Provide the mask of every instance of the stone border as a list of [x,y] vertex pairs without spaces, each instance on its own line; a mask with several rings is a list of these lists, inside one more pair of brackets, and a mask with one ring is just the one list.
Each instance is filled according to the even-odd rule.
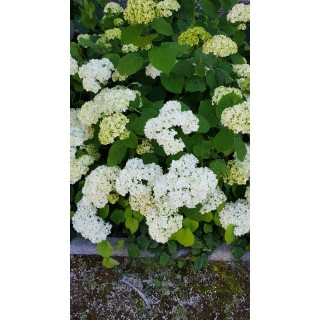
[[[96,249],[96,245],[87,240],[82,237],[78,237],[72,240],[71,239],[70,250],[70,255],[99,255]],[[232,256],[231,247],[229,247],[225,244],[221,244],[210,256],[208,261],[233,261],[237,260]],[[113,247],[117,245],[120,239],[125,241],[124,247],[120,250],[114,251],[113,256],[118,257],[128,257],[126,239],[123,238],[109,237],[108,240]],[[190,250],[188,249],[181,249],[176,253],[176,258],[185,256],[189,254]],[[153,254],[149,252],[141,252],[141,257],[153,257]],[[250,253],[248,252],[242,257],[242,261],[250,261]]]

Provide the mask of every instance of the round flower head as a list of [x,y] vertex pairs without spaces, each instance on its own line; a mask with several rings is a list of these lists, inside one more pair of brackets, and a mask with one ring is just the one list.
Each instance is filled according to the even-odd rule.
[[244,199],[239,199],[235,202],[228,202],[219,214],[221,226],[225,229],[227,229],[228,225],[233,224],[234,226],[234,235],[239,236],[246,234],[250,231],[250,210],[249,203]]
[[86,197],[83,197],[77,205],[77,210],[72,219],[74,229],[81,234],[84,238],[88,239],[93,243],[98,243],[106,239],[109,234],[110,234],[112,226],[111,224],[106,222],[100,217],[96,215],[97,210]]
[[241,3],[233,6],[231,10],[227,15],[227,20],[232,23],[243,22],[249,22],[250,20],[250,5],[246,5],[242,3]]
[[237,133],[241,132],[245,134],[250,134],[250,106],[249,102],[243,102],[242,104],[238,104],[228,108],[224,109],[221,115],[221,123],[237,134]]
[[78,71],[79,77],[82,79],[84,90],[89,91],[96,93],[101,89],[101,84],[105,85],[110,78],[114,67],[111,61],[106,58],[100,59],[102,60],[93,59],[79,68],[79,73]]
[[211,39],[209,40],[203,44],[203,53],[208,54],[208,53],[212,53],[216,56],[222,57],[226,57],[237,52],[238,50],[237,44],[229,38],[224,35],[216,35]]
[[211,36],[204,28],[200,27],[193,27],[195,28],[190,28],[179,35],[178,42],[183,45],[184,44],[191,45],[189,46],[194,46],[198,45],[200,41],[204,42],[210,39],[212,37]]
[[147,24],[153,21],[156,17],[155,9],[156,5],[154,1],[150,0],[128,0],[126,9],[124,11],[124,16],[125,20],[127,20],[129,24],[133,25],[140,24]]
[[120,172],[120,168],[116,167],[117,166],[112,167],[108,167],[104,165],[98,167],[92,171],[86,178],[85,183],[82,190],[83,195],[87,197],[93,204],[97,208],[103,208],[108,202],[108,198],[111,192],[115,190],[115,182]]
[[118,28],[112,28],[114,29],[109,29],[105,31],[105,35],[106,41],[109,41],[115,39],[120,39],[121,37],[121,30]]
[[122,26],[124,23],[123,19],[119,18],[117,18],[113,20],[114,25],[118,27],[118,26]]
[[157,17],[169,17],[172,15],[172,11],[178,11],[180,8],[180,4],[175,0],[165,0],[158,2],[156,5],[156,13]]
[[233,71],[237,76],[242,78],[245,77],[245,78],[250,77],[250,65],[248,64],[233,64],[232,67]]
[[104,9],[104,11],[105,13],[118,14],[122,13],[124,10],[118,3],[114,2],[111,2],[107,3]]

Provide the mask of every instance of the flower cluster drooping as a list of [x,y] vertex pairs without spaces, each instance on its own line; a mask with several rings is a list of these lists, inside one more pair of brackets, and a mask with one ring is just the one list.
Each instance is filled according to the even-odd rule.
[[121,136],[124,132],[126,128],[126,124],[130,121],[127,117],[120,113],[117,113],[110,116],[105,116],[107,117],[103,118],[100,124],[100,130],[98,136],[99,140],[103,145],[107,145],[113,143],[117,137]]
[[94,59],[90,60],[87,64],[81,66],[78,73],[80,78],[82,79],[83,86],[86,91],[90,91],[96,93],[101,89],[101,84],[105,85],[110,78],[114,67],[111,61],[106,58],[100,59],[102,60]]
[[106,239],[109,234],[110,234],[112,226],[111,224],[103,221],[103,219],[97,216],[97,208],[92,204],[88,198],[83,197],[77,205],[77,210],[75,214],[72,219],[74,229],[78,232],[85,238],[89,240],[94,243],[98,243]]
[[246,5],[242,3],[241,3],[233,6],[231,10],[227,15],[227,20],[232,23],[245,22],[249,22],[250,20],[250,5]]
[[212,52],[215,55],[221,57],[226,57],[237,52],[238,51],[238,47],[236,43],[226,36],[224,35],[216,35],[211,39],[209,40],[203,44],[203,53],[208,54]]
[[235,184],[242,185],[246,184],[250,177],[250,146],[246,145],[247,152],[244,161],[240,161],[237,157],[237,155],[235,152],[234,156],[234,160],[229,160],[227,164],[230,171],[229,173],[225,174],[224,178],[223,176],[223,181],[228,184],[231,185]]
[[149,76],[154,79],[157,77],[161,75],[161,71],[160,71],[154,67],[150,64],[146,67],[146,71],[145,72],[147,76]]
[[114,15],[122,13],[124,10],[118,3],[114,2],[111,2],[107,3],[104,9],[104,12],[107,13],[116,14]]
[[244,102],[225,109],[224,109],[221,115],[221,123],[225,126],[227,127],[234,132],[237,133],[241,132],[245,134],[250,134],[250,105],[248,101]]
[[230,224],[234,225],[234,235],[239,236],[246,234],[250,231],[250,207],[248,201],[244,199],[239,199],[235,202],[228,202],[219,214],[220,220],[222,227],[226,229]]
[[232,87],[218,86],[220,87],[215,88],[212,98],[212,101],[213,105],[216,104],[218,104],[222,97],[232,92],[236,94],[241,98],[242,98],[242,93],[239,89]]
[[145,136],[149,139],[156,139],[159,145],[163,146],[164,150],[167,155],[179,153],[177,152],[182,151],[185,146],[181,138],[175,140],[175,135],[178,133],[171,127],[177,126],[182,128],[183,133],[189,134],[198,130],[199,126],[199,119],[190,111],[182,111],[180,102],[176,101],[168,101],[160,110],[159,115],[155,118],[149,119],[145,125],[144,130]]
[[106,116],[111,115],[115,113],[123,113],[128,109],[130,102],[135,100],[136,96],[139,92],[121,86],[117,86],[113,88],[106,88],[102,90],[95,96],[93,100],[85,103],[81,108],[78,116],[82,125],[85,126],[90,126],[93,124],[97,123],[102,115]]
[[78,71],[78,64],[76,60],[72,58],[71,54],[70,56],[70,75],[75,75]]
[[93,205],[97,208],[103,208],[108,202],[108,198],[111,192],[115,190],[115,182],[120,172],[120,168],[116,167],[117,166],[111,167],[107,167],[106,165],[102,165],[93,170],[86,178],[85,183],[82,190],[83,195],[89,199]]
[[200,27],[193,27],[195,28],[190,28],[179,35],[178,42],[183,45],[184,44],[191,45],[189,46],[194,46],[198,45],[200,41],[204,42],[208,40],[212,37],[210,33],[207,32],[204,28]]

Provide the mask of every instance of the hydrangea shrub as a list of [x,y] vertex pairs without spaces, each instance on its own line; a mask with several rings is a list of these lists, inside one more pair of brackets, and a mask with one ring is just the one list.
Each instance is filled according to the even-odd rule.
[[[71,106],[70,117],[70,156],[71,220],[74,230],[97,245],[105,267],[112,268],[119,263],[111,257],[113,251],[123,247],[123,240],[113,249],[108,241],[109,236],[126,237],[128,242],[128,253],[133,258],[137,258],[142,250],[148,250],[156,254],[163,266],[175,262],[173,258],[178,248],[191,247],[191,261],[195,269],[207,267],[209,254],[222,243],[233,244],[233,254],[239,259],[249,248],[250,136],[250,78],[248,30],[250,5],[237,4],[235,0],[200,0],[198,4],[191,0],[128,0],[126,9],[114,2],[84,0],[73,8],[73,24],[70,59]],[[181,268],[185,265],[185,259],[176,261]]]

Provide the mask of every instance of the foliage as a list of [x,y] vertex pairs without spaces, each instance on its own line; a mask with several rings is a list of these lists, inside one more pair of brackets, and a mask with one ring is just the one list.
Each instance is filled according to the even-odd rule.
[[[249,200],[248,189],[249,163],[249,151],[250,137],[247,132],[235,131],[221,123],[221,118],[233,114],[232,124],[237,121],[237,114],[228,112],[234,107],[250,101],[249,45],[246,28],[248,24],[247,10],[241,20],[218,14],[219,8],[230,11],[237,2],[232,0],[199,0],[200,12],[196,12],[194,0],[185,0],[161,2],[149,0],[140,14],[145,15],[137,17],[119,7],[100,0],[73,0],[72,4],[71,39],[70,51],[71,57],[70,99],[71,110],[76,110],[75,119],[71,119],[71,136],[75,138],[71,144],[71,168],[74,177],[71,186],[71,203],[72,219],[79,214],[79,204],[85,222],[85,208],[90,207],[84,189],[105,197],[104,206],[90,209],[96,212],[98,218],[111,228],[111,236],[127,237],[129,257],[138,258],[142,251],[153,252],[159,259],[160,265],[165,266],[175,261],[180,269],[186,266],[186,259],[173,260],[178,249],[186,247],[192,251],[190,261],[196,270],[206,267],[211,253],[222,243],[232,244],[234,257],[239,258],[249,250],[249,233],[236,236],[234,232],[235,225],[231,223],[224,228],[220,222],[220,215],[233,215],[224,208],[225,204],[242,199]],[[168,221],[177,224],[165,238],[155,237],[156,227],[152,233],[152,225],[163,226],[162,211],[171,196],[169,189],[161,195],[158,187],[176,163],[188,155],[196,156],[197,165],[191,170],[197,178],[208,175],[216,182],[197,194],[187,196],[191,199],[200,199],[196,205],[182,205],[171,212],[172,216]],[[116,180],[109,181],[113,191],[103,194],[102,188],[98,183],[90,185],[87,177],[101,166],[116,167],[123,171],[131,159],[142,159],[136,170],[142,178],[137,182],[139,187],[124,185],[121,190]],[[97,250],[103,258],[103,265],[107,268],[114,268],[119,263],[112,257],[113,251],[123,248],[123,241],[113,248],[107,239],[97,244]],[[121,128],[117,122],[111,125],[113,143],[102,143],[100,132],[105,121],[113,114],[121,114],[125,124]],[[152,118],[155,124],[167,125],[170,118],[170,124],[159,138],[148,139],[146,125]],[[180,144],[176,151],[167,154],[161,139],[174,131],[173,142]],[[176,100],[181,108],[178,113],[172,112],[167,118],[161,114],[165,103]],[[158,205],[156,214],[153,203],[152,219],[147,203],[155,199]],[[222,49],[218,51],[211,47],[220,41]],[[161,172],[152,171],[155,166],[159,166]],[[138,5],[141,1],[127,0]],[[230,88],[240,89],[241,95]],[[159,208],[160,198],[163,203],[163,208]],[[148,8],[155,8],[151,14]],[[174,114],[178,115],[175,121]]]

